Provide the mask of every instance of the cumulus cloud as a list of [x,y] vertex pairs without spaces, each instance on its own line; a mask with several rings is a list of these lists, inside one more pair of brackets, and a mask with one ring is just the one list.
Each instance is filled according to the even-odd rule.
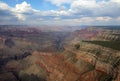
[[[10,24],[8,23],[15,24],[34,24],[43,25],[47,24],[54,25],[52,24],[61,25],[82,25],[99,24],[112,24],[112,22],[116,23],[117,25],[120,20],[120,0],[111,0],[107,1],[103,0],[99,1],[93,0],[45,0],[48,1],[55,5],[60,7],[60,9],[56,10],[49,10],[45,11],[37,10],[33,8],[32,8],[31,4],[30,4],[25,1],[24,1],[20,4],[16,4],[16,6],[15,7],[11,7],[5,3],[1,2],[0,3],[0,24]],[[65,9],[65,5],[63,4],[69,4],[70,6],[70,8],[69,9]]]
[[24,1],[25,2],[23,2],[20,4],[16,4],[16,8],[15,6],[16,11],[21,12],[21,13],[24,12],[32,10],[31,5]]
[[120,4],[120,0],[110,0],[112,2],[116,2],[114,3]]
[[6,10],[10,8],[8,5],[2,2],[0,2],[0,9]]
[[109,21],[113,19],[110,17],[97,17],[96,20],[101,21]]
[[5,3],[1,2],[0,3],[0,24],[9,24],[15,21],[17,21],[17,19],[14,14],[12,10],[14,10]]
[[120,8],[119,1],[114,1],[116,0],[112,1],[114,0],[107,1],[103,1],[103,0],[98,2],[95,0],[75,0],[71,5],[71,11],[70,9],[71,13],[72,13],[76,15],[87,16],[109,16],[116,17],[120,15]]

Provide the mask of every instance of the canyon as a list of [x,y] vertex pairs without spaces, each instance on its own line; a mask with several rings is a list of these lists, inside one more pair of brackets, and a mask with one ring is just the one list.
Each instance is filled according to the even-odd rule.
[[[0,81],[119,81],[120,79],[120,29],[118,26],[102,27],[93,26],[82,28],[82,29],[78,27],[75,29],[70,31],[61,29],[61,30],[56,29],[52,30],[46,30],[46,31],[41,28],[25,26],[0,26]],[[69,27],[67,27],[71,29],[73,28]],[[77,45],[78,47],[75,46]]]

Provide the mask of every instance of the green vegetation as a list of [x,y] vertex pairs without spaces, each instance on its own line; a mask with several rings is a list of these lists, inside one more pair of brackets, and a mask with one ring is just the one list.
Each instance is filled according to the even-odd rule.
[[101,53],[102,52],[98,49],[95,49],[90,52],[93,53],[96,55],[100,55]]
[[86,42],[99,45],[106,47],[111,48],[115,50],[120,50],[120,42],[118,41],[84,41],[82,42]]
[[80,44],[75,44],[75,48],[78,50],[80,48]]
[[112,81],[112,77],[108,75],[104,75],[106,74],[102,75],[99,77],[99,81]]
[[73,64],[77,62],[79,60],[77,59],[73,57],[74,58],[71,58]]
[[45,79],[41,78],[36,75],[32,74],[33,75],[23,74],[21,77],[21,81],[47,81]]
[[68,52],[63,53],[65,54],[65,58],[68,58],[66,59],[73,57],[75,55],[73,53],[66,51]]

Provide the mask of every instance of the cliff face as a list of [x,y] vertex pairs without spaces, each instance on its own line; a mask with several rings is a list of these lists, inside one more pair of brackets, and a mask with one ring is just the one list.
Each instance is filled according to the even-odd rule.
[[74,33],[75,35],[81,38],[81,40],[107,40],[116,41],[120,41],[120,29],[115,29],[113,26],[113,29],[107,28],[101,28],[97,27],[99,28],[95,27],[88,27],[90,28],[86,28],[81,30],[76,30]]
[[[1,81],[5,81],[9,79],[13,81],[112,81],[114,80],[119,81],[120,73],[119,74],[120,68],[120,53],[119,49],[116,49],[117,46],[119,46],[119,37],[116,38],[118,39],[112,39],[119,35],[119,30],[113,30],[109,29],[99,28],[91,27],[93,28],[86,28],[81,30],[77,30],[73,32],[65,33],[67,32],[36,32],[39,30],[29,29],[29,28],[24,30],[18,29],[14,29],[13,27],[14,30],[8,28],[3,30],[5,31],[9,31],[16,35],[9,36],[5,34],[0,32],[1,33],[0,46],[0,65],[2,65],[0,68],[0,79]],[[7,46],[7,45],[11,44],[11,42],[14,42],[14,46],[13,44],[12,47]],[[6,42],[8,43],[6,46],[5,42],[8,38],[9,39],[11,40]],[[9,77],[5,79],[6,78],[2,77],[6,75]],[[79,45],[78,49],[75,45]],[[21,33],[22,37],[18,35]],[[115,35],[113,36],[110,35]],[[112,46],[113,48],[110,47]]]
[[[66,47],[65,51],[61,53],[53,52],[39,52],[35,51],[32,55],[27,57],[27,58],[14,62],[16,61],[9,62],[6,66],[6,70],[11,71],[12,71],[14,67],[14,71],[18,72],[18,76],[24,80],[24,76],[27,75],[31,76],[33,73],[35,76],[39,76],[39,78],[41,78],[47,81],[56,81],[54,80],[61,81],[86,81],[84,80],[89,81],[112,81],[113,79],[117,80],[119,77],[119,72],[118,74],[119,68],[119,62],[120,60],[118,56],[114,56],[115,53],[116,55],[120,52],[118,51],[114,51],[114,53],[110,50],[106,48],[102,49],[101,49],[101,53],[98,55],[97,56],[95,52],[91,51],[97,49],[95,48],[102,48],[102,47],[94,45],[88,44],[83,45],[85,46],[81,46],[80,50],[72,48],[68,48]],[[17,67],[18,65],[19,67],[19,68]],[[93,49],[90,49],[91,48]]]

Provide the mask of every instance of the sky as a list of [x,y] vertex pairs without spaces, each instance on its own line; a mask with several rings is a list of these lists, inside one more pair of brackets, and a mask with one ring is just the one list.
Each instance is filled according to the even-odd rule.
[[67,26],[72,25],[120,25],[120,0],[0,0],[0,25],[69,25]]

